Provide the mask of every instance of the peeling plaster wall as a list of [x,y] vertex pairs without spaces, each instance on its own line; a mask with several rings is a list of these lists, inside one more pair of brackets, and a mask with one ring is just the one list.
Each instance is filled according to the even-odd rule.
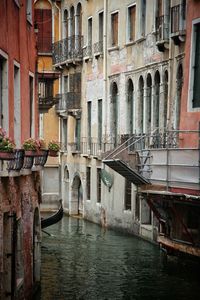
[[38,172],[34,172],[30,175],[17,177],[1,177],[0,182],[0,244],[0,298],[4,300],[5,296],[3,286],[4,276],[12,271],[11,269],[7,269],[6,265],[5,252],[3,254],[4,244],[11,243],[10,238],[12,239],[12,230],[9,234],[11,235],[5,236],[3,235],[4,229],[3,222],[4,214],[6,213],[11,216],[16,213],[16,220],[21,220],[22,226],[22,240],[23,270],[24,275],[22,287],[21,286],[20,291],[16,291],[16,299],[18,299],[18,293],[27,299],[30,299],[33,288],[33,227],[34,213],[36,208],[39,208],[39,202],[41,197],[40,192],[40,176]]

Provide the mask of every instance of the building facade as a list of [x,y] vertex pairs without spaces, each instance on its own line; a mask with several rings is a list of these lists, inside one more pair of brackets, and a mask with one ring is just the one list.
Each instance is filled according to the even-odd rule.
[[[57,100],[56,96],[59,92],[59,84],[60,70],[53,69],[52,64],[52,43],[59,38],[60,6],[59,2],[43,0],[34,1],[35,25],[37,33],[37,54],[38,88],[39,110],[39,134],[40,138],[44,139],[47,145],[52,140],[59,141],[59,130],[60,132],[58,117],[54,107]],[[49,157],[42,173],[42,185],[43,203],[40,207],[44,210],[49,208],[53,209],[57,208],[57,203],[60,196],[59,188],[60,172],[60,163],[58,157]]]
[[[42,168],[42,156],[35,158],[26,154],[22,148],[22,144],[25,139],[38,137],[38,116],[37,93],[36,58],[36,44],[34,28],[34,18],[33,1],[17,0],[2,0],[0,3],[0,16],[1,20],[0,35],[0,131],[1,138],[0,165],[0,299],[30,299],[34,288],[40,281],[40,247],[41,241],[39,204],[41,200],[40,181],[40,175],[38,171]],[[8,137],[15,140],[16,149],[11,153],[2,152],[2,139],[5,134],[5,130]]]
[[[128,231],[148,239],[156,241],[161,232],[160,243],[164,246],[164,237],[175,243],[179,240],[184,242],[185,236],[190,236],[194,228],[196,236],[200,224],[191,225],[197,227],[188,229],[186,213],[189,201],[195,208],[198,202],[199,192],[198,134],[199,130],[198,91],[198,34],[198,1],[173,0],[169,1],[156,0],[152,1],[111,1],[107,0],[89,1],[63,1],[56,1],[60,8],[59,34],[52,47],[53,68],[60,73],[58,103],[55,108],[59,118],[60,140],[66,147],[60,154],[60,194],[67,212],[71,215],[82,214],[84,218],[102,225]],[[185,204],[184,208],[175,205],[177,201]],[[191,238],[185,240],[185,244],[191,243]],[[192,70],[193,65],[197,66],[197,71]],[[191,50],[186,52],[186,48]]]

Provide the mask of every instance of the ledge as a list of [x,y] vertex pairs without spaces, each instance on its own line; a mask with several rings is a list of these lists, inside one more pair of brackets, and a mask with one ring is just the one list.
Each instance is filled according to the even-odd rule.
[[111,47],[107,49],[109,53],[110,52],[115,51],[119,51],[119,46],[115,46]]

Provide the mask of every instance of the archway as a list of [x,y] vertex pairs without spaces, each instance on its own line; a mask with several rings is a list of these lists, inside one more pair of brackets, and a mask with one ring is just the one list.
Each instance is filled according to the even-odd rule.
[[66,165],[64,168],[63,179],[64,183],[63,188],[63,205],[64,207],[68,212],[69,208],[69,181],[70,183],[69,177],[69,173],[68,168]]
[[72,187],[71,204],[70,210],[70,214],[82,215],[83,213],[83,192],[81,180],[79,176],[80,175],[76,175],[73,180]]

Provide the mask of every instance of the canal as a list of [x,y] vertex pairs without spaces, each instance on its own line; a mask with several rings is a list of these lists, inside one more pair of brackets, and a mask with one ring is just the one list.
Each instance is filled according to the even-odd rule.
[[151,244],[136,237],[109,230],[105,230],[96,225],[77,218],[64,217],[61,222],[46,229],[50,235],[43,233],[42,252],[42,283],[40,295],[38,294],[35,299],[42,300],[108,300],[112,299],[139,300],[167,300],[200,299],[200,276],[199,267],[195,264],[182,263],[173,259],[166,261],[163,260],[163,256],[157,246]]

